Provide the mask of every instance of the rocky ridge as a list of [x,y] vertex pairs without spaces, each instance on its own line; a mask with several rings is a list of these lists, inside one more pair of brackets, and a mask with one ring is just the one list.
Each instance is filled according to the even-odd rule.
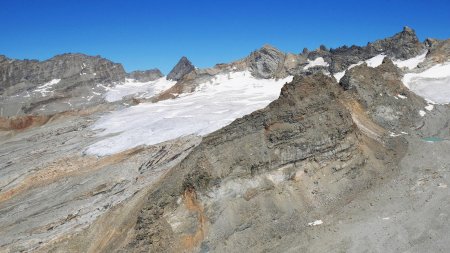
[[[180,79],[176,85],[159,96],[156,101],[163,99],[174,98],[177,94],[193,92],[200,83],[210,81],[215,75],[235,71],[250,71],[255,78],[285,78],[285,76],[315,73],[334,74],[345,70],[353,64],[357,64],[378,55],[383,54],[393,59],[408,59],[416,56],[425,51],[430,43],[421,43],[417,37],[414,30],[408,27],[404,27],[403,31],[388,38],[369,43],[365,46],[345,46],[334,49],[327,49],[324,45],[313,51],[305,49],[299,54],[285,53],[269,45],[266,45],[240,60],[227,64],[218,64],[212,68],[204,69],[194,69]],[[323,58],[323,64],[307,66],[319,58]]]

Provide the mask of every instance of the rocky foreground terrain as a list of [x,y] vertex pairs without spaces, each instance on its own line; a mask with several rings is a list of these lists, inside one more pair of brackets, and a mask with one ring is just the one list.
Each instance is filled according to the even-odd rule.
[[405,27],[400,33],[365,45],[329,49],[324,46],[312,51],[305,49],[299,54],[285,53],[267,45],[240,60],[206,69],[198,69],[184,56],[166,77],[157,69],[126,73],[121,65],[102,58],[76,54],[59,55],[45,61],[15,60],[0,55],[0,252],[449,252],[450,228],[450,152],[450,40],[427,39],[421,43],[411,28]]

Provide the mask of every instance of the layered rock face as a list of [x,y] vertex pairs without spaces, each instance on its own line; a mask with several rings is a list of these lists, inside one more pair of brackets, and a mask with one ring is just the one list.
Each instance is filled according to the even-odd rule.
[[1,81],[0,92],[12,95],[31,88],[35,88],[36,84],[43,84],[49,82],[54,79],[61,79],[61,89],[70,90],[77,86],[98,83],[109,83],[121,81],[125,78],[125,72],[122,66],[100,57],[94,57],[81,54],[62,54],[42,62],[34,60],[13,60],[3,57],[0,61],[0,71]]
[[306,226],[308,219],[312,219],[319,209],[324,213],[331,204],[338,205],[351,198],[352,194],[368,186],[368,181],[383,170],[382,162],[376,162],[368,146],[380,153],[384,153],[384,147],[363,136],[353,122],[351,113],[340,99],[344,93],[332,78],[317,74],[312,76],[302,76],[285,85],[278,100],[271,103],[268,107],[237,120],[228,126],[205,137],[200,145],[178,166],[173,169],[149,195],[148,202],[139,215],[135,229],[135,236],[129,243],[125,251],[177,252],[184,251],[213,251],[218,252],[266,249],[277,238],[290,233],[300,233]]
[[42,62],[33,60],[13,60],[5,58],[0,62],[0,79],[2,80],[0,90],[1,94],[0,99],[0,104],[1,116],[5,117],[26,114],[52,114],[72,110],[81,109],[100,104],[103,99],[101,95],[106,91],[104,87],[111,86],[118,82],[123,82],[125,79],[125,72],[121,64],[114,63],[100,57],[94,57],[81,54],[62,54]]
[[104,103],[104,96],[110,88],[125,83],[125,78],[132,79],[133,82],[150,82],[160,78],[164,75],[157,69],[126,73],[122,65],[97,56],[96,57],[79,54],[62,54],[45,61],[27,60],[14,60],[4,57],[0,57],[0,117],[5,117],[29,115],[51,115],[69,111],[84,110]]

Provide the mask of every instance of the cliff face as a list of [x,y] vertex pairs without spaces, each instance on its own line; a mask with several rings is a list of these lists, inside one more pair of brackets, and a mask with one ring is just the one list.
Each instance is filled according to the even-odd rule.
[[27,60],[13,60],[5,58],[0,59],[0,77],[1,83],[0,92],[8,92],[8,94],[14,94],[19,91],[25,89],[34,88],[37,84],[41,84],[49,82],[54,79],[61,79],[63,89],[70,89],[76,86],[98,83],[110,83],[124,80],[125,76],[125,72],[121,64],[114,63],[101,57],[94,57],[81,54],[62,54],[45,61]]
[[49,115],[66,111],[83,109],[100,104],[103,100],[102,95],[105,91],[105,87],[112,86],[119,82],[124,82],[126,74],[121,64],[114,63],[100,57],[94,57],[81,54],[62,54],[45,61],[27,60],[13,60],[6,58],[0,59],[0,104],[1,116],[5,117],[28,114],[40,114]]
[[228,126],[207,136],[193,152],[167,175],[148,197],[149,201],[140,213],[135,229],[135,237],[129,243],[127,250],[174,251],[187,250],[204,251],[243,251],[258,247],[265,248],[279,236],[302,231],[310,219],[332,206],[339,205],[352,197],[354,193],[367,187],[369,181],[384,170],[383,162],[376,161],[372,152],[376,151],[385,156],[385,150],[381,144],[368,138],[359,131],[352,118],[352,113],[341,99],[343,92],[333,79],[320,74],[298,77],[284,86],[279,99],[271,103],[268,107],[237,120]]

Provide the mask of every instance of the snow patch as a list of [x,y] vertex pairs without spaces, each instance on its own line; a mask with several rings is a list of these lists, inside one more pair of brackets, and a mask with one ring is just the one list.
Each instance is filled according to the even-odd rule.
[[344,76],[346,71],[340,71],[342,72],[338,72],[333,75],[337,81],[338,82],[340,82],[341,78]]
[[315,226],[323,224],[323,221],[321,220],[316,220],[307,224],[309,225],[307,226]]
[[442,64],[438,64],[422,72],[418,73],[411,73],[405,74],[402,80],[405,85],[412,91],[430,101],[433,103],[444,104],[450,103],[450,62]]
[[[90,146],[85,152],[96,155],[107,155],[126,150],[141,145],[151,145],[191,134],[205,135],[230,124],[233,120],[265,107],[271,102],[278,98],[282,87],[287,82],[292,81],[292,77],[278,80],[272,79],[255,79],[248,70],[219,75],[207,82],[200,84],[195,92],[182,95],[175,99],[160,101],[156,103],[144,103],[107,114],[103,116],[94,124],[93,129],[98,130],[104,129],[98,135],[108,137]],[[119,93],[121,97],[125,93]]]
[[385,57],[385,55],[384,54],[380,54],[365,61],[368,66],[373,68],[377,67],[382,64],[382,62]]
[[426,115],[426,112],[422,110],[419,110],[419,114],[422,118],[423,117]]
[[419,64],[425,60],[427,53],[428,52],[424,52],[424,53],[415,57],[405,60],[394,60],[393,62],[396,66],[400,68],[404,68],[404,67],[410,70],[411,70],[417,67],[418,65]]
[[434,105],[432,104],[427,104],[429,105],[425,106],[425,109],[429,111],[432,111],[434,109]]
[[313,60],[312,61],[308,59],[308,64],[303,68],[306,70],[312,67],[319,66],[324,66],[326,67],[330,65],[326,62],[325,61],[323,57],[319,57]]
[[35,92],[39,92],[43,95],[41,96],[45,96],[49,93],[51,93],[54,92],[49,89],[51,89],[53,85],[57,84],[62,80],[60,79],[54,79],[40,86],[38,86],[35,90]]

